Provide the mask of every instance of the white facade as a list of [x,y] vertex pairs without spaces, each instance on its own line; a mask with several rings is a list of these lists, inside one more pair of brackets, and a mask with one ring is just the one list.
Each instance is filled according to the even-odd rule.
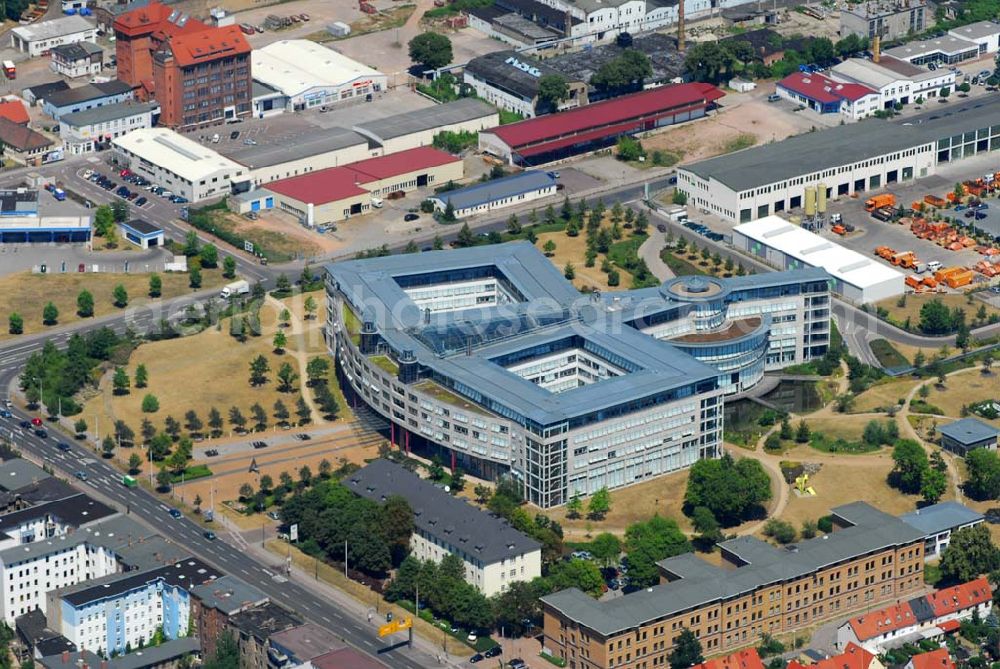
[[[67,115],[60,118],[59,133],[66,151],[70,155],[82,155],[96,151],[96,144],[113,140],[135,130],[151,128],[153,124],[153,116],[160,110],[155,104],[136,104],[134,105],[116,105]],[[107,110],[120,107],[120,114],[107,114]]]
[[112,141],[119,162],[127,165],[129,169],[189,200],[195,202],[229,194],[232,181],[241,181],[247,170],[241,165],[190,139],[171,130],[160,128],[149,128],[133,131]]
[[794,269],[802,267],[823,267],[833,278],[833,291],[854,302],[865,304],[900,295],[904,292],[904,275],[896,270],[790,223],[776,216],[769,216],[753,222],[733,227],[733,246],[739,250],[758,258],[780,270]]
[[1000,49],[1000,24],[992,21],[982,21],[959,27],[948,31],[948,35],[975,43],[979,46],[979,55],[997,53]]
[[[455,206],[454,213],[455,217],[459,219],[479,214],[485,214],[494,210],[516,205],[523,205],[536,200],[556,194],[557,187],[553,180],[553,183],[521,192],[502,195],[474,203],[468,206]],[[447,192],[429,198],[434,204],[437,211],[445,212],[449,201]]]
[[841,81],[861,84],[878,91],[878,109],[885,109],[897,104],[910,104],[915,102],[918,97],[935,98],[942,87],[955,87],[955,73],[945,68],[933,71],[925,70],[909,75],[899,74],[888,68],[864,59],[852,58],[832,67],[829,73],[832,77]]
[[478,77],[466,70],[463,74],[463,82],[472,87],[478,97],[501,109],[516,112],[527,118],[535,117],[535,102],[537,98],[528,99],[491,85]]
[[11,30],[11,46],[19,51],[26,53],[32,58],[46,54],[52,47],[86,41],[96,43],[97,33],[96,26],[82,17],[73,15],[31,25],[18,27]]
[[[839,114],[850,120],[859,120],[872,115],[881,108],[880,98],[878,94],[874,92],[854,99],[842,98],[837,109]],[[775,88],[775,93],[782,98],[803,106],[819,113],[828,113],[815,108],[813,100],[791,88],[783,86],[779,81]]]
[[476,587],[487,597],[503,592],[510,584],[520,581],[529,581],[541,575],[541,550],[539,549],[498,561],[487,563],[473,557],[460,547],[449,544],[427,534],[418,528],[414,528],[411,538],[410,545],[413,556],[418,559],[439,562],[448,554],[455,554],[462,558],[465,568],[465,580]]
[[387,89],[387,76],[318,43],[308,40],[282,40],[254,50],[251,55],[253,78],[269,87],[279,91],[287,98],[288,111],[298,111],[323,105],[333,105],[365,96]]

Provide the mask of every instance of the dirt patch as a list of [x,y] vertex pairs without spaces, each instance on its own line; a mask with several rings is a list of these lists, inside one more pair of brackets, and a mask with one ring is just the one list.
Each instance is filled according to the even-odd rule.
[[386,11],[382,11],[376,14],[367,14],[350,24],[351,32],[349,36],[342,38],[335,37],[325,30],[310,34],[306,38],[320,43],[336,41],[369,33],[398,28],[404,25],[417,8],[412,3],[394,7]]
[[[82,290],[87,289],[94,297],[94,316],[98,317],[122,310],[114,306],[112,292],[116,285],[121,284],[125,287],[129,297],[128,307],[135,307],[193,292],[189,285],[189,275],[185,273],[161,273],[162,297],[155,300],[148,297],[150,274],[91,273],[38,274],[21,273],[0,278],[0,317],[4,321],[0,326],[0,340],[15,337],[9,333],[7,318],[15,311],[24,319],[24,334],[40,333],[50,328],[42,323],[42,311],[47,302],[53,302],[59,313],[57,325],[65,325],[82,320],[77,314],[77,297]],[[219,269],[202,270],[202,289],[220,285],[225,281]]]
[[642,143],[647,152],[662,150],[683,156],[683,163],[689,163],[750,146],[750,135],[754,138],[753,143],[758,145],[780,140],[809,130],[811,125],[806,118],[795,114],[777,113],[773,107],[762,101],[751,100],[737,106],[723,109],[711,117],[657,134],[642,138]]
[[258,247],[264,248],[277,261],[290,260],[298,258],[316,256],[322,247],[315,241],[320,237],[291,222],[275,216],[264,216],[255,221],[251,221],[235,213],[219,211],[213,214],[214,222],[235,232]]

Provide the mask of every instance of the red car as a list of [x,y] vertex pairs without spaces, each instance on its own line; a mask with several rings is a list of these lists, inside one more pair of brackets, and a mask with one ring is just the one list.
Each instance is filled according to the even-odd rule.
[[42,425],[42,421],[39,417],[35,417],[31,419],[31,421],[32,425],[37,427]]
[[124,178],[133,174],[130,170],[126,168],[120,171],[119,175]]

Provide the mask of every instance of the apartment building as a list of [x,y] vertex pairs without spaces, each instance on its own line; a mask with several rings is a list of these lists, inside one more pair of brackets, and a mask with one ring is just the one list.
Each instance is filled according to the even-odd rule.
[[832,509],[835,529],[832,533],[785,547],[776,547],[752,537],[741,537],[719,544],[724,566],[715,566],[689,553],[660,561],[661,585],[606,601],[596,601],[575,587],[542,598],[545,651],[566,661],[569,669],[646,669],[668,665],[668,657],[681,631],[688,629],[697,635],[707,655],[730,653],[743,646],[755,645],[763,634],[784,634],[807,628],[827,619],[894,600],[923,588],[923,534],[895,517],[878,510],[862,501]]
[[83,155],[106,147],[112,140],[135,130],[153,127],[155,118],[159,115],[159,106],[154,103],[126,103],[104,106],[64,115],[59,120],[59,134],[68,155]]
[[439,562],[449,553],[461,558],[465,566],[465,580],[488,596],[500,593],[514,582],[531,580],[541,575],[541,545],[501,520],[440,489],[399,465],[384,459],[377,459],[352,475],[344,482],[347,487],[360,496],[381,503],[393,496],[402,496],[414,510],[414,529],[410,541],[411,552],[417,559]]
[[392,440],[405,448],[444,456],[474,475],[492,479],[508,474],[523,483],[525,499],[545,508],[566,503],[573,495],[624,486],[687,467],[699,459],[720,455],[722,397],[754,386],[768,370],[824,356],[829,343],[829,274],[818,268],[723,279],[682,276],[656,288],[582,296],[533,245],[523,242],[457,250],[393,256],[328,265],[328,344],[348,393],[391,422]]

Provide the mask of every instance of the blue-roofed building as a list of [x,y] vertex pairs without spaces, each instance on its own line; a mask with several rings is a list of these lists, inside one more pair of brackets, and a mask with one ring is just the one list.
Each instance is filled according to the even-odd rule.
[[984,521],[984,515],[955,501],[945,501],[899,516],[902,521],[924,533],[925,537],[924,557],[927,561],[939,558],[949,544],[951,536],[957,530],[975,526]]
[[556,180],[550,173],[541,171],[526,171],[514,175],[492,180],[467,187],[443,192],[429,198],[438,211],[445,211],[449,203],[452,205],[455,217],[460,219],[476,214],[482,214],[500,208],[522,204],[555,194],[557,190]]
[[493,479],[509,474],[523,484],[524,498],[544,508],[564,504],[574,495],[621,487],[690,466],[697,460],[721,455],[723,396],[746,392],[760,381],[764,372],[823,357],[829,345],[829,274],[817,268],[732,278],[684,277],[654,288],[605,294],[580,294],[532,244],[516,243],[368,259],[328,265],[329,344],[345,389],[391,423],[391,440],[406,449],[439,455],[476,476]]
[[964,457],[971,450],[975,448],[987,448],[995,451],[997,447],[997,442],[1000,431],[993,427],[975,418],[964,418],[945,425],[939,426],[938,431],[941,436],[940,447]]

